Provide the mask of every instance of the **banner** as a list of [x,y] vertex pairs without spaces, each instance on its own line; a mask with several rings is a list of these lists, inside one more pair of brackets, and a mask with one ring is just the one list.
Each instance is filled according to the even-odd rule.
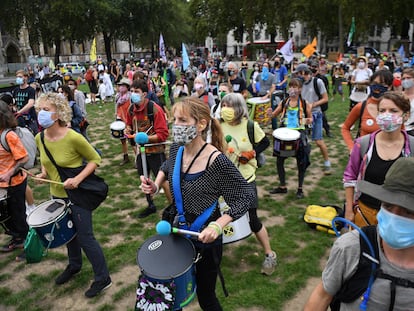
[[293,41],[291,37],[281,48],[280,51],[282,54],[285,60],[289,63],[293,60],[294,57],[293,52]]
[[315,36],[313,40],[313,41],[309,44],[303,48],[301,52],[308,58],[311,57],[316,50],[317,48],[317,40]]
[[163,62],[166,63],[167,61],[165,47],[164,40],[162,35],[160,32],[159,44],[159,48],[160,56]]
[[96,38],[94,38],[91,46],[90,53],[90,62],[95,62],[97,58],[96,49]]
[[404,47],[401,43],[400,49],[399,47],[398,52],[402,59],[405,58],[405,52]]
[[189,67],[190,63],[187,51],[184,43],[182,43],[182,55],[183,67],[183,71],[187,71],[185,70]]
[[347,40],[347,46],[349,47],[351,45],[354,33],[355,33],[355,19],[356,18],[352,17],[352,21],[350,29]]

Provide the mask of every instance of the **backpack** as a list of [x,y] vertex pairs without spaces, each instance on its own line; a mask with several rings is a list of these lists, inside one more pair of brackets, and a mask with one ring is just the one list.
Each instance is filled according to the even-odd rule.
[[[147,114],[148,118],[150,121],[151,125],[155,124],[154,123],[154,101],[150,100],[148,101],[147,110]],[[130,115],[133,115],[133,111],[134,105],[130,105],[129,110]]]
[[[371,275],[375,278],[382,278],[391,281],[390,287],[391,289],[391,293],[389,310],[393,310],[395,299],[396,286],[400,286],[408,288],[414,288],[414,282],[406,279],[398,278],[388,274],[384,273],[380,267],[379,256],[379,248],[377,240],[377,231],[376,226],[368,226],[360,228],[367,237],[375,253],[375,258],[371,259],[372,257],[369,246],[361,234],[359,238],[360,248],[360,256],[356,272],[346,281],[342,284],[341,288],[334,296],[330,305],[331,311],[340,311],[340,302],[348,303],[352,302],[361,297],[361,310],[364,310],[362,304],[366,304],[368,301],[362,298],[367,289]],[[375,261],[376,265],[372,266]]]
[[1,134],[0,138],[0,142],[2,146],[7,152],[11,152],[9,145],[6,138],[7,134],[11,131],[13,131],[17,134],[26,150],[28,154],[29,159],[23,166],[26,170],[34,167],[36,163],[37,148],[34,135],[32,133],[29,129],[25,127],[20,127],[18,126],[14,129],[5,129]]
[[[313,229],[320,231],[329,233],[335,235],[335,231],[333,229],[332,224],[332,220],[336,217],[343,215],[343,211],[341,207],[335,206],[308,205],[305,211],[303,218],[306,223]],[[343,225],[339,223],[335,226],[338,230]]]
[[[368,150],[371,135],[369,134],[362,136],[360,140],[360,156],[362,159]],[[410,135],[408,135],[409,142],[410,148],[410,157],[414,157],[414,137]]]
[[93,71],[89,69],[88,69],[85,74],[85,80],[89,82],[94,80],[93,75]]
[[361,124],[363,112],[364,112],[367,102],[368,101],[364,100],[361,105],[361,108],[359,116],[359,120],[357,132],[355,138],[361,137],[360,136]]
[[[313,80],[313,84],[314,90],[316,94],[317,95],[319,100],[322,98],[322,94],[321,96],[318,86],[317,81],[319,79],[323,81],[326,87],[326,84],[324,80],[320,78],[316,77],[314,77]],[[322,111],[324,111],[328,110],[328,102],[330,101],[327,101],[327,102],[321,105],[320,106]]]
[[42,242],[35,229],[34,228],[30,228],[26,237],[24,245],[24,250],[26,257],[26,262],[29,263],[36,263],[40,262],[43,256],[45,256],[45,248]]
[[[248,119],[247,126],[248,135],[250,143],[253,145],[253,148],[254,150],[257,144],[256,142],[255,144],[254,133],[254,121]],[[258,153],[256,153],[256,159],[258,168],[259,168],[265,165],[266,161],[266,158],[262,151]]]

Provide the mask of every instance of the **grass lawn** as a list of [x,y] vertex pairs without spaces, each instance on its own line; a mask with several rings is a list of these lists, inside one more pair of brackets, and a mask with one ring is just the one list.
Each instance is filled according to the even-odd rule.
[[[89,300],[82,295],[89,286],[93,276],[90,264],[85,257],[82,271],[71,281],[61,286],[55,286],[54,279],[67,265],[66,247],[50,250],[47,256],[38,264],[17,263],[14,259],[18,252],[0,254],[0,310],[101,310],[134,310],[136,284],[139,272],[136,262],[137,250],[147,238],[155,234],[155,225],[160,220],[161,208],[167,205],[163,194],[156,196],[155,201],[159,212],[143,220],[137,217],[141,209],[146,208],[146,201],[139,188],[139,178],[132,164],[119,166],[122,158],[120,141],[111,137],[109,126],[114,120],[114,105],[110,103],[101,106],[88,104],[89,135],[94,146],[102,151],[103,162],[97,173],[105,178],[110,187],[109,197],[94,213],[94,228],[96,237],[103,247],[113,281],[112,287],[99,297]],[[311,163],[306,175],[304,188],[305,198],[298,201],[295,196],[297,179],[295,158],[286,160],[289,193],[285,195],[269,195],[268,190],[278,186],[275,158],[271,156],[271,147],[266,152],[267,164],[258,170],[259,214],[269,233],[272,247],[278,254],[278,265],[274,274],[269,277],[260,274],[260,268],[264,258],[259,244],[253,235],[242,241],[225,246],[222,269],[230,296],[225,298],[219,282],[216,290],[224,310],[283,310],[283,306],[304,286],[309,278],[321,276],[320,261],[326,258],[327,251],[334,240],[333,236],[310,229],[303,221],[304,210],[308,204],[330,204],[342,206],[344,195],[342,184],[342,174],[348,158],[348,153],[340,134],[340,126],[348,111],[348,103],[342,103],[338,95],[335,101],[331,101],[328,116],[334,137],[326,139],[332,163],[332,176],[322,175],[323,161],[320,151],[312,144]],[[29,180],[33,188],[37,204],[49,200],[48,185],[36,184]],[[7,243],[8,237],[3,234],[0,238],[0,243]],[[197,303],[193,302],[187,309],[198,310]],[[266,128],[266,132],[270,135],[272,129]],[[129,148],[131,159],[133,154]]]

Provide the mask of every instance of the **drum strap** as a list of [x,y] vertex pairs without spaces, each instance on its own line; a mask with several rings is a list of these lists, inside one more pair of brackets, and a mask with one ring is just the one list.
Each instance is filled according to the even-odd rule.
[[[184,150],[184,146],[181,146],[177,153],[172,179],[173,187],[173,191],[175,199],[176,206],[178,214],[179,227],[182,229],[194,231],[199,232],[202,227],[213,212],[217,205],[217,201],[215,202],[207,209],[200,215],[199,215],[193,223],[188,228],[187,222],[185,218],[183,207],[183,200],[181,190],[181,166],[182,158]],[[198,157],[207,144],[205,144],[194,158],[192,162],[186,172],[187,173],[197,157]]]

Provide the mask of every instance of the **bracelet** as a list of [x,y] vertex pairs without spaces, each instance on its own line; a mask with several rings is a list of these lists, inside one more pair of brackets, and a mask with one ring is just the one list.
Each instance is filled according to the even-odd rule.
[[153,194],[154,195],[158,194],[159,192],[159,188],[158,183],[157,185],[154,181],[153,185],[154,183],[156,190]]
[[222,233],[222,228],[220,224],[215,221],[213,221],[209,223],[208,227],[212,228],[213,229],[217,232],[218,235],[221,235]]

